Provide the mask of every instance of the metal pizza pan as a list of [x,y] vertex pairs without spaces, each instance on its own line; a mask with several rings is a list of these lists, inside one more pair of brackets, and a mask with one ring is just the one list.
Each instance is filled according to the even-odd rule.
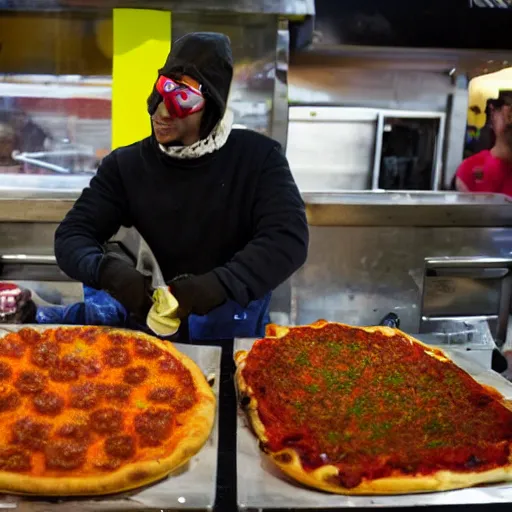
[[[217,472],[218,436],[218,416],[217,413],[212,432],[205,446],[186,465],[167,477],[153,484],[128,492],[112,495],[88,497],[51,498],[39,496],[20,496],[0,494],[0,509],[11,509],[22,512],[47,512],[51,511],[96,512],[152,511],[197,510],[212,510],[215,503]],[[217,398],[219,394],[221,348],[217,347],[175,343],[175,347],[195,361],[209,381]],[[41,331],[51,328],[66,327],[57,325],[0,325],[0,339],[9,332],[28,327]]]

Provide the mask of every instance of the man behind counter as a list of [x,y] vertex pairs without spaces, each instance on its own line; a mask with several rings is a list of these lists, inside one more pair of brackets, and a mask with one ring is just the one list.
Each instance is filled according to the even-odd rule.
[[497,132],[495,144],[491,150],[484,150],[463,161],[457,170],[456,175],[456,187],[458,191],[467,192],[499,193],[508,195],[512,197],[512,124],[507,124]]
[[[191,33],[175,43],[148,99],[148,108],[153,128],[151,136],[130,146],[119,148],[103,159],[96,175],[55,232],[55,252],[58,264],[65,273],[88,286],[107,291],[125,307],[139,323],[143,323],[151,305],[151,290],[148,281],[131,264],[104,249],[104,244],[123,226],[134,226],[150,246],[179,305],[180,317],[189,319],[190,333],[180,330],[181,338],[208,339],[261,335],[267,313],[270,293],[305,262],[308,244],[308,230],[303,203],[279,144],[270,138],[248,130],[232,129],[232,114],[226,107],[233,71],[232,55],[229,40],[225,35],[216,33]],[[249,319],[240,333],[236,319]]]

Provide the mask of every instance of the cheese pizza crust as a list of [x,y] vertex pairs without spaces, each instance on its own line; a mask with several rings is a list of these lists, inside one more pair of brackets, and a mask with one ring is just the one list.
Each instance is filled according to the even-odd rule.
[[[312,325],[293,328],[274,325],[268,325],[266,339],[256,341],[255,345],[284,340],[289,333],[298,332],[302,329],[309,329],[309,340],[314,339],[311,329],[316,330],[320,334],[325,327],[342,329],[348,335],[342,342],[350,343],[350,332],[367,332],[370,345],[375,335],[380,335],[380,339],[394,339],[398,335],[402,341],[421,348],[423,353],[443,364],[450,365],[450,369],[455,368],[481,390],[482,404],[487,404],[493,401],[495,407],[502,407],[501,418],[506,416],[508,428],[500,447],[505,455],[499,464],[488,464],[479,469],[477,458],[470,455],[468,464],[460,471],[455,468],[418,471],[410,468],[407,472],[398,467],[384,472],[385,476],[373,478],[364,476],[364,466],[356,479],[342,478],[340,466],[325,461],[305,467],[300,453],[305,451],[300,439],[288,438],[290,446],[275,448],[272,430],[284,427],[292,431],[283,419],[285,412],[279,413],[271,420],[267,410],[267,420],[262,416],[257,397],[258,393],[246,379],[245,372],[251,357],[251,351],[239,351],[234,355],[237,369],[235,378],[241,406],[246,413],[252,428],[260,441],[260,448],[283,472],[294,480],[310,487],[333,493],[352,495],[398,494],[452,490],[483,484],[512,481],[512,415],[510,404],[496,390],[479,384],[462,370],[455,366],[442,350],[426,345],[401,331],[387,327],[352,327],[347,325],[320,320]],[[281,391],[274,386],[281,379],[291,379],[295,372],[290,368],[283,368],[283,373],[275,376],[275,382],[270,382],[273,396]],[[338,445],[334,451],[343,445],[343,441],[335,431],[333,437]],[[267,366],[272,352],[269,352],[261,366]],[[258,386],[254,371],[248,376]],[[482,425],[482,428],[492,429],[495,425]],[[272,374],[266,374],[266,381],[272,378]],[[323,396],[315,396],[314,400],[322,400]],[[453,433],[456,445],[457,432]],[[315,418],[311,416],[310,421],[314,424]],[[327,343],[327,339],[323,336],[322,342]],[[385,459],[387,454],[378,454]],[[274,350],[280,350],[277,343]],[[376,440],[376,447],[382,441]],[[415,372],[412,365],[410,372]],[[293,447],[294,442],[299,448]],[[283,407],[290,405],[282,403]]]
[[202,372],[194,362],[171,344],[141,333],[117,329],[90,327],[63,327],[40,332],[29,328],[15,331],[0,339],[0,492],[28,495],[100,495],[125,491],[149,484],[163,478],[183,465],[200,450],[209,437],[215,418],[216,399]]

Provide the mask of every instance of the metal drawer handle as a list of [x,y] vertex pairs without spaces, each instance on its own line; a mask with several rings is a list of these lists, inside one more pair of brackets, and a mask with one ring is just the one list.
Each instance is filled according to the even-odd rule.
[[56,260],[55,256],[51,255],[38,255],[16,254],[11,255],[0,255],[0,262],[7,263],[16,263],[39,264],[56,264]]
[[502,278],[508,275],[511,269],[506,268],[491,268],[465,267],[467,268],[459,267],[442,267],[440,268],[428,268],[426,271],[426,277],[459,277],[477,279],[493,279]]

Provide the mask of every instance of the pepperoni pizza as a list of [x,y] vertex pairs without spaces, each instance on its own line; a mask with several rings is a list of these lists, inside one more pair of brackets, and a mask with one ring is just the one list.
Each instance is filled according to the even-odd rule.
[[385,327],[358,328],[320,321],[312,325],[292,328],[269,326],[266,338],[256,341],[251,350],[238,352],[235,356],[238,368],[236,378],[242,404],[260,441],[260,447],[282,471],[297,481],[312,487],[340,494],[393,494],[454,489],[486,483],[512,480],[512,412],[504,398],[495,390],[481,385],[451,361],[441,350],[427,346],[400,331]]
[[140,333],[93,327],[65,327],[42,331],[26,328],[8,334],[0,340],[0,490],[4,492],[46,495],[85,495],[113,493],[135,488],[162,478],[191,458],[205,443],[213,426],[215,411],[215,397],[199,368],[170,344]]

